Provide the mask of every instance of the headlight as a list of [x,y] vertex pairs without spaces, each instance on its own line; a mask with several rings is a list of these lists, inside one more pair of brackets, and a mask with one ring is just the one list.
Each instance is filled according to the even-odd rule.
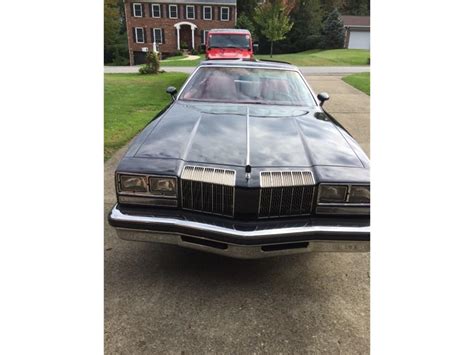
[[349,196],[349,203],[370,203],[370,186],[359,186],[353,185],[352,187],[351,185],[351,190]]
[[155,195],[170,197],[176,197],[176,178],[166,178],[150,177],[149,180],[150,188],[150,192]]
[[344,203],[346,199],[347,189],[348,191],[348,186],[344,185],[320,185],[319,190],[319,196],[318,201],[321,203]]
[[146,176],[120,175],[119,181],[120,191],[133,192],[147,192],[147,183]]

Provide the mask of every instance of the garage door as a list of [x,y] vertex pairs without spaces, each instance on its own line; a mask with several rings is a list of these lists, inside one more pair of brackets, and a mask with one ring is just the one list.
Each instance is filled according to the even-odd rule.
[[348,48],[353,49],[370,49],[370,32],[366,31],[351,31],[350,34]]

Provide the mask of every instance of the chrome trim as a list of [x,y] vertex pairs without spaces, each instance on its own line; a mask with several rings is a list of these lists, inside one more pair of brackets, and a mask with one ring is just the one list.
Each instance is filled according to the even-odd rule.
[[[243,259],[255,259],[275,256],[290,255],[311,252],[370,252],[370,241],[308,241],[308,246],[304,248],[278,250],[276,251],[263,251],[262,248],[268,244],[246,246],[224,243],[227,247],[222,249],[186,241],[180,235],[173,233],[165,233],[140,230],[127,229],[117,228],[116,231],[119,238],[130,241],[153,242],[174,245],[182,247],[229,257]],[[193,238],[208,241],[214,241],[207,238],[197,237],[193,236]],[[278,245],[291,244],[289,243],[282,243]]]
[[247,106],[246,125],[246,131],[247,137],[246,142],[247,144],[246,149],[247,147],[246,156],[246,166],[250,165],[250,119],[249,106]]
[[149,206],[175,207],[178,207],[178,203],[176,199],[166,199],[154,197],[133,196],[123,195],[118,195],[118,202],[122,204],[140,205]]
[[239,238],[266,237],[276,236],[280,237],[293,235],[292,236],[304,235],[310,233],[336,233],[356,235],[364,235],[370,232],[370,226],[332,226],[334,225],[320,226],[286,227],[270,229],[252,230],[248,231],[232,229],[216,225],[168,217],[147,216],[131,215],[122,213],[115,204],[110,214],[110,219],[116,222],[125,222],[146,224],[150,226],[167,226],[184,227],[202,232],[215,233],[219,234],[223,236]]
[[[178,182],[176,176],[147,174],[130,172],[116,171],[115,174],[115,188],[117,195],[124,196],[137,196],[153,198],[177,199],[178,193]],[[145,193],[136,193],[125,191],[120,191],[119,187],[120,183],[119,175],[138,176],[142,176],[146,177],[147,189],[148,191]],[[176,192],[175,196],[169,196],[161,195],[151,192],[150,188],[149,177],[156,178],[162,178],[173,179],[175,180]]]

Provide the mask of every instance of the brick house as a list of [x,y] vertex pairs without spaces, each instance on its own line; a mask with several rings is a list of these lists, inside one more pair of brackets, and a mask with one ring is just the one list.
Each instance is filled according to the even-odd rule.
[[124,0],[130,62],[131,65],[144,63],[146,52],[152,50],[154,40],[160,52],[166,55],[174,53],[180,50],[184,43],[190,51],[193,48],[197,50],[201,44],[205,42],[207,31],[214,28],[235,28],[237,15],[236,0]]

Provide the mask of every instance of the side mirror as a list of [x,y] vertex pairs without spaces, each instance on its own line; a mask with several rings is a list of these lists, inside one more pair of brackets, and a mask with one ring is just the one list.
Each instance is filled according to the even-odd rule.
[[166,90],[167,93],[172,97],[173,101],[176,99],[177,89],[173,86],[169,86]]
[[320,102],[320,105],[323,106],[324,102],[328,100],[329,100],[330,97],[328,93],[324,92],[322,92],[318,94],[317,97]]
[[256,53],[257,53],[259,48],[259,44],[253,44],[253,52]]

